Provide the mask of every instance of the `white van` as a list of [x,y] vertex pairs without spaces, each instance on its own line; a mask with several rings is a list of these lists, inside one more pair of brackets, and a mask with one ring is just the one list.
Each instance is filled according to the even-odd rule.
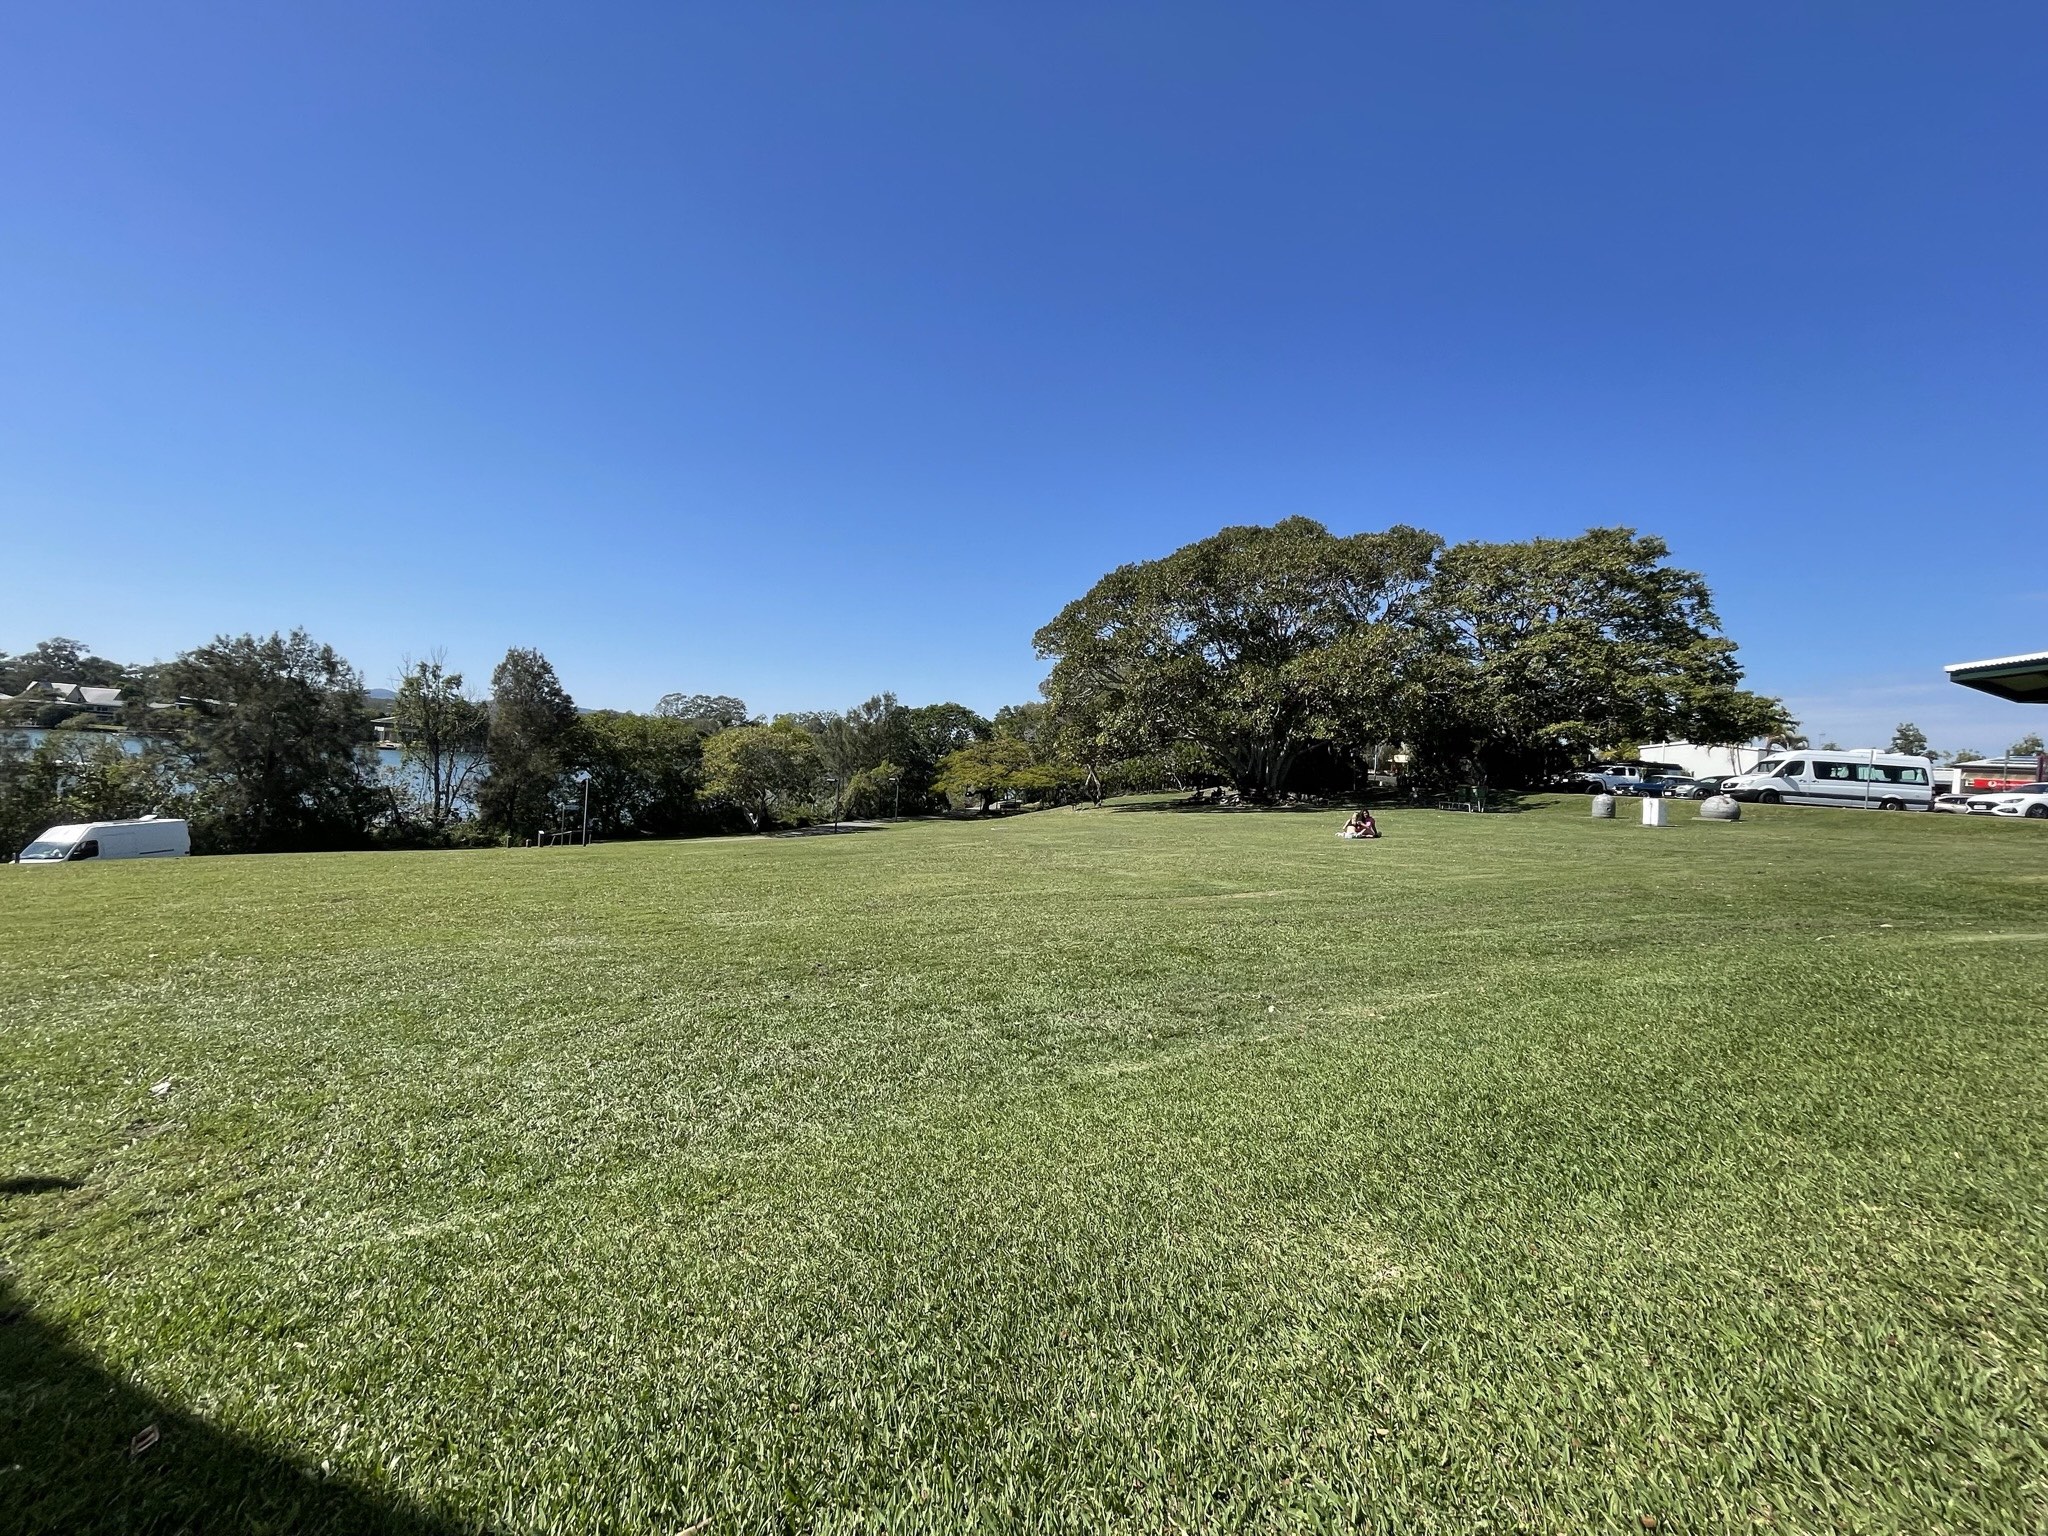
[[1887,810],[1931,810],[1934,801],[1933,768],[1929,758],[1874,751],[1814,751],[1800,750],[1764,759],[1751,772],[1724,779],[1721,790],[1737,800]]
[[185,820],[150,818],[136,820],[64,825],[49,828],[19,854],[21,864],[40,865],[99,858],[115,859],[182,857],[190,853],[189,827]]

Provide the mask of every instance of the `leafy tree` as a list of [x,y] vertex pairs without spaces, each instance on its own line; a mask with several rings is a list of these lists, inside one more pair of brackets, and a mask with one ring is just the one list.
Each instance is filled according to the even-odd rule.
[[901,795],[904,772],[902,766],[885,759],[879,763],[856,772],[846,783],[843,791],[842,806],[845,815],[857,818],[901,815]]
[[1464,750],[1496,771],[1546,772],[1604,744],[1632,740],[1685,740],[1714,744],[1738,743],[1787,726],[1782,703],[1741,689],[1734,645],[1720,634],[1707,585],[1698,574],[1669,566],[1664,541],[1619,527],[1591,529],[1576,538],[1457,545],[1443,552],[1427,594],[1427,615],[1456,665],[1424,667],[1430,697],[1416,715],[1416,735],[1441,756]]
[[884,692],[843,713],[824,713],[790,717],[810,732],[818,744],[826,779],[842,799],[854,779],[898,755],[905,755],[909,740],[905,711],[893,694]]
[[704,789],[738,808],[755,831],[765,830],[781,818],[813,802],[825,777],[824,761],[814,738],[794,721],[784,719],[767,726],[742,726],[720,731],[705,742],[703,750]]
[[717,728],[708,719],[598,711],[583,717],[583,764],[590,774],[589,796],[593,834],[603,837],[674,837],[701,828],[707,819],[701,800],[703,743]]
[[1974,748],[1962,748],[1948,754],[1947,760],[1951,765],[1964,762],[1981,760],[1980,755]]
[[941,763],[934,787],[942,792],[968,799],[979,797],[986,812],[1006,793],[1021,791],[1021,782],[1036,768],[1036,755],[1028,743],[1011,736],[973,743],[948,755]]
[[906,768],[907,783],[928,792],[939,763],[951,752],[992,734],[989,720],[967,706],[951,701],[908,708],[900,723],[903,737],[901,758]]
[[[810,732],[819,744],[827,779],[844,807],[857,797],[868,808],[852,814],[881,814],[884,803],[888,814],[917,813],[934,807],[934,781],[942,761],[950,752],[990,736],[990,721],[966,707],[952,702],[907,709],[892,693],[882,693],[843,713],[815,713],[788,717]],[[886,763],[886,795],[881,794],[876,776]]]
[[561,812],[563,784],[575,761],[580,741],[578,712],[551,665],[537,649],[512,648],[493,672],[487,745],[490,766],[477,795],[483,824],[517,841],[547,826]]
[[2006,754],[2011,757],[2025,756],[2038,754],[2045,750],[2042,737],[2037,733],[2030,733],[2010,745]]
[[348,846],[365,837],[374,799],[365,753],[371,736],[360,675],[333,650],[296,629],[288,636],[222,638],[183,654],[166,669],[166,679],[184,703],[168,720],[179,779],[191,786],[195,845],[215,851],[263,851]]
[[1910,722],[1902,722],[1895,729],[1889,748],[1891,752],[1905,755],[1924,756],[1929,755],[1928,739],[1918,726]]
[[664,694],[657,704],[655,712],[658,716],[688,721],[709,722],[720,728],[729,728],[748,723],[750,714],[744,701],[732,696],[673,693]]
[[967,799],[980,797],[983,811],[989,810],[1001,798],[1012,793],[1023,799],[1054,799],[1080,782],[1082,772],[1076,765],[1060,760],[1018,736],[1000,736],[976,742],[951,754],[942,762],[935,784],[940,791]]
[[1042,700],[1000,707],[992,721],[992,733],[994,737],[1020,740],[1036,745],[1050,743],[1056,732],[1050,704]]
[[1195,746],[1248,794],[1263,797],[1279,790],[1296,758],[1315,745],[1386,736],[1423,679],[1415,663],[1424,637],[1414,620],[1440,540],[1412,527],[1338,537],[1308,518],[1294,517],[1269,527],[1233,527],[1153,561],[1120,566],[1034,636],[1038,654],[1054,663],[1045,689],[1055,712],[1092,757],[1156,754]]
[[472,792],[483,764],[490,723],[488,707],[466,695],[462,674],[447,671],[442,654],[412,664],[400,683],[393,708],[402,759],[417,771],[427,790],[425,802],[418,809],[418,817],[433,834],[442,833],[456,820],[461,804]]

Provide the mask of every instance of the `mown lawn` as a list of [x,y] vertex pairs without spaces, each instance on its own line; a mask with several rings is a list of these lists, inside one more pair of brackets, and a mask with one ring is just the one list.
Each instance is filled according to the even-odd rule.
[[560,1531],[1536,1529],[2022,1531],[2048,1526],[2048,826],[1766,807],[1735,826],[1595,824],[1569,800],[1515,816],[1389,813],[1381,844],[1337,842],[1335,814],[1083,811],[795,840],[0,870],[0,1530]]

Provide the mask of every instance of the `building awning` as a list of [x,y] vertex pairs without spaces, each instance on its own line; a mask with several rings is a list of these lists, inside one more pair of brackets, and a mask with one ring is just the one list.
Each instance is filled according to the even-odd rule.
[[2038,653],[1947,665],[1944,669],[1951,681],[2013,702],[2048,703],[2048,651]]

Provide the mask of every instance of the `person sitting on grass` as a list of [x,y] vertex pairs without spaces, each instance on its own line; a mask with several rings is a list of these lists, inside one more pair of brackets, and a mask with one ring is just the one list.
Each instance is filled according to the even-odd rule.
[[1368,810],[1361,808],[1347,821],[1339,835],[1346,839],[1377,838],[1381,836],[1374,819]]

